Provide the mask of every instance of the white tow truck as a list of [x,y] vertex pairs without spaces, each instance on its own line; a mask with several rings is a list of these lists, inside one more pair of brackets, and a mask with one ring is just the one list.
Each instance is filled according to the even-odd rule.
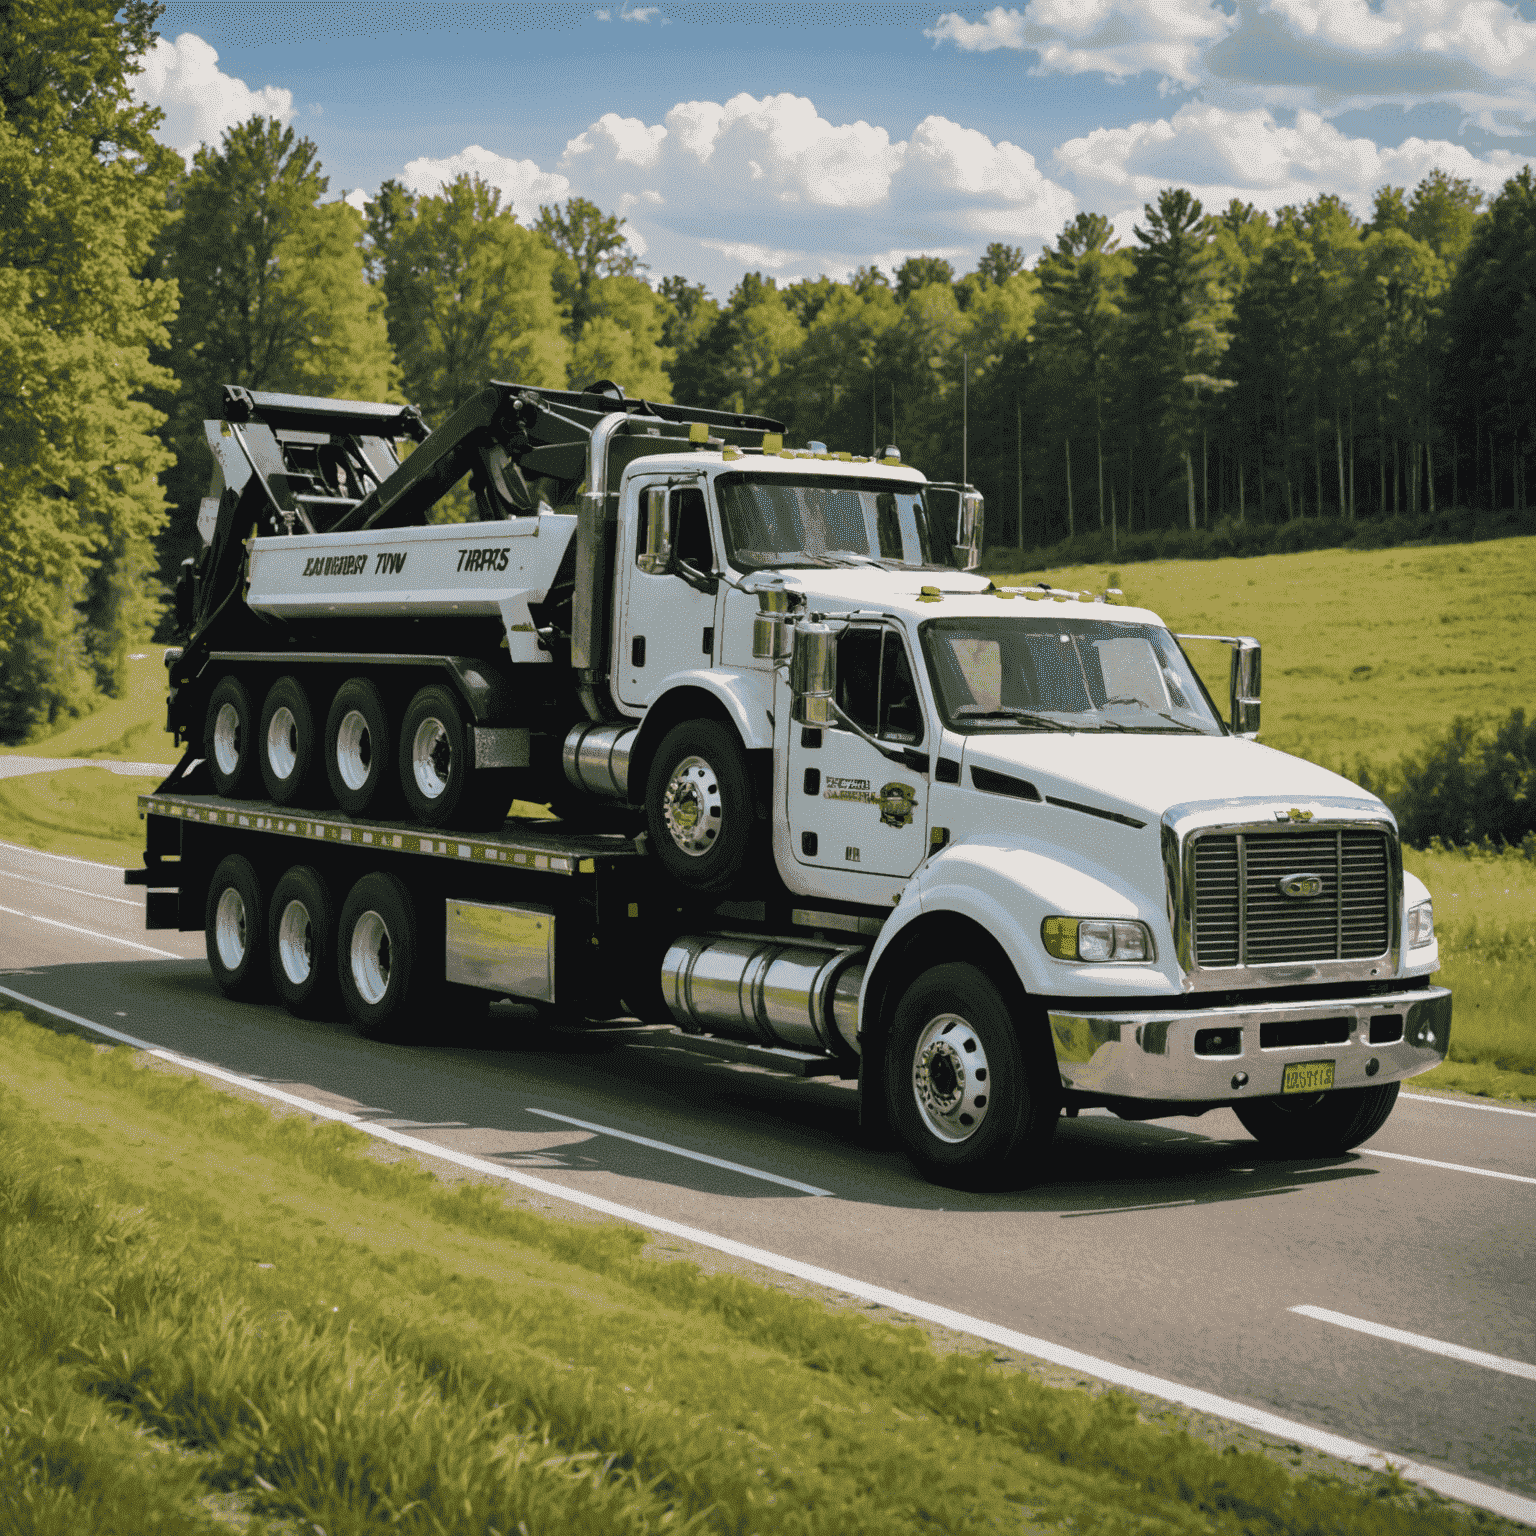
[[[970,1187],[1018,1186],[1040,1175],[1059,1116],[1097,1105],[1134,1120],[1231,1108],[1260,1143],[1282,1155],[1335,1155],[1376,1132],[1405,1079],[1445,1059],[1450,1021],[1427,890],[1403,869],[1396,823],[1383,803],[1339,776],[1258,744],[1259,646],[1248,637],[1174,636],[1153,612],[1050,587],[1000,588],[977,570],[983,507],[971,487],[931,485],[891,447],[876,459],[784,445],[777,422],[625,399],[611,384],[567,393],[494,384],[431,435],[409,409],[230,391],[208,433],[218,466],[204,518],[206,545],[178,594],[187,643],[169,653],[172,722],[188,754],[144,808],[149,927],[204,928],[213,975],[232,997],[276,996],[299,1013],[347,1015],[373,1035],[430,1040],[434,1021],[509,996],[580,1017],[671,1020],[684,1044],[793,1072],[856,1079],[863,1123],[894,1134],[927,1177]],[[1231,646],[1227,719],[1213,703],[1179,638]],[[434,525],[431,511],[467,472],[481,520]],[[508,817],[513,797],[557,812]]]

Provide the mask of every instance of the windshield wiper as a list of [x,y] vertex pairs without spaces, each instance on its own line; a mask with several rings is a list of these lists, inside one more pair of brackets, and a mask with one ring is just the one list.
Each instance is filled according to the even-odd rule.
[[[1167,721],[1179,733],[1204,734],[1198,727],[1177,719],[1163,711],[1159,711],[1146,704],[1143,700],[1131,697],[1114,697],[1105,699],[1103,707],[1111,705],[1133,705],[1155,715],[1160,719]],[[1159,733],[1172,733],[1163,731],[1159,728],[1138,726],[1132,727],[1106,719],[1106,725],[1113,729]]]
[[954,719],[1003,719],[1045,730],[1070,731],[1077,728],[1052,717],[1036,712],[1005,706],[990,708],[977,705],[962,705],[951,712]]

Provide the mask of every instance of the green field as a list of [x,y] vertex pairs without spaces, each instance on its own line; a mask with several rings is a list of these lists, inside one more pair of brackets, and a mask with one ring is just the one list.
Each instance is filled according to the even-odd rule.
[[[1176,631],[1252,635],[1263,644],[1263,742],[1334,768],[1366,760],[1385,766],[1418,749],[1456,717],[1503,718],[1516,705],[1536,713],[1536,538],[1522,537],[1472,544],[1365,551],[1338,550],[1236,559],[1083,567],[994,577],[999,585],[1045,580],[1071,589],[1121,587],[1129,601],[1154,610]],[[1225,647],[1190,648],[1211,692],[1225,712],[1227,679]]]
[[696,1265],[674,1245],[625,1227],[543,1217],[499,1182],[442,1183],[411,1160],[386,1162],[362,1133],[241,1100],[119,1049],[99,1048],[0,1013],[0,1403],[0,1528],[21,1536],[214,1536],[214,1532],[512,1536],[513,1532],[850,1535],[1061,1530],[1087,1533],[1438,1536],[1513,1528],[1416,1491],[1392,1475],[1367,1474],[1144,1399],[1051,1384],[981,1348],[940,1353],[922,1332]]
[[146,643],[142,652],[129,658],[128,685],[124,698],[106,701],[91,714],[61,723],[58,729],[15,747],[0,747],[0,755],[21,754],[60,757],[104,757],[128,761],[161,762],[172,766],[182,755],[165,728],[168,685],[162,647]]

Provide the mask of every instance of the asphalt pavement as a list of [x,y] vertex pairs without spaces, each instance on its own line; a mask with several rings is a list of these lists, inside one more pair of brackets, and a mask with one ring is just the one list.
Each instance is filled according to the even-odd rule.
[[1336,1158],[1297,1162],[1265,1160],[1231,1114],[1128,1124],[1100,1111],[1061,1121],[1047,1177],[1033,1189],[1002,1196],[972,1196],[926,1185],[900,1155],[860,1141],[852,1086],[703,1058],[674,1046],[664,1028],[589,1028],[497,1004],[489,1030],[467,1038],[444,1019],[433,1042],[406,1048],[362,1040],[343,1023],[296,1020],[275,1006],[229,1004],[212,985],[200,935],[143,931],[143,895],[114,869],[0,843],[0,985],[24,996],[424,1141],[605,1199],[1325,1430],[1531,1500],[1536,1494],[1536,1112],[1407,1090],[1387,1124],[1365,1147]]

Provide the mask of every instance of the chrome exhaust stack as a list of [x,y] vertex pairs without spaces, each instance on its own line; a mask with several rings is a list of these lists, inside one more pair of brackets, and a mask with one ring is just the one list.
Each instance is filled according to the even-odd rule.
[[683,936],[670,945],[662,962],[662,990],[675,1020],[686,1032],[721,1035],[755,1044],[837,1056],[858,1055],[858,1001],[868,951],[857,947],[819,946],[712,936]]

